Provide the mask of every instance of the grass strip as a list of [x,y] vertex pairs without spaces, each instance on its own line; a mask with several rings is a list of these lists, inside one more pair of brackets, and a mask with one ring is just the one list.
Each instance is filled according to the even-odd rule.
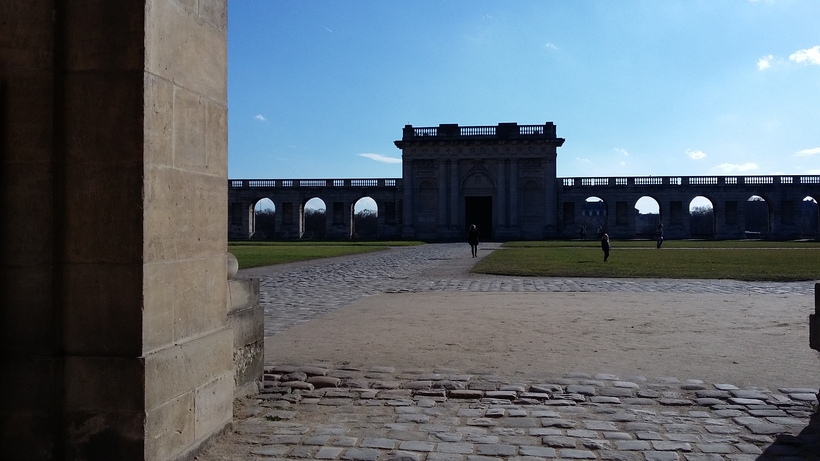
[[421,242],[405,241],[363,242],[304,241],[294,242],[268,242],[243,241],[239,242],[229,242],[228,251],[236,256],[241,269],[317,259],[379,251],[398,246],[408,246],[421,244]]
[[473,272],[490,274],[520,276],[630,278],[728,279],[748,281],[803,281],[820,279],[820,244],[813,242],[754,242],[732,241],[719,242],[673,241],[665,242],[661,250],[656,249],[653,241],[616,241],[612,243],[612,251],[608,262],[603,262],[603,255],[598,242],[513,242],[487,256],[473,268]]

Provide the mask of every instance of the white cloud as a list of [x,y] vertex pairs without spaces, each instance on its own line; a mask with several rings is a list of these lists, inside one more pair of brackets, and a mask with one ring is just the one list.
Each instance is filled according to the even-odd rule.
[[723,163],[714,167],[713,166],[713,170],[720,172],[725,173],[745,172],[759,169],[758,165],[754,163],[737,164]]
[[811,169],[805,171],[805,174],[812,175],[820,175],[820,169]]
[[613,148],[613,149],[617,154],[625,156],[629,156],[630,155],[628,151],[626,149],[622,148]]
[[385,156],[380,154],[372,153],[360,153],[359,156],[373,160],[379,162],[395,164],[398,163],[402,163],[402,160],[399,158]]
[[772,54],[762,57],[758,60],[757,65],[758,70],[765,70],[770,68],[771,66],[772,61],[774,60],[774,56]]
[[804,149],[799,151],[794,154],[794,156],[801,157],[806,157],[815,155],[820,154],[820,147],[815,147],[817,148]]
[[707,155],[703,152],[699,150],[686,149],[686,153],[689,158],[693,160],[700,160],[706,157]]
[[267,120],[266,119],[263,115],[259,114],[258,113],[255,117],[255,119],[263,122]]
[[790,60],[799,63],[804,63],[809,64],[820,65],[820,44],[808,49],[799,50],[791,54],[789,57]]
[[592,164],[591,160],[587,158],[584,158],[576,157],[576,161],[577,161],[588,164]]
[[549,42],[545,44],[544,43],[543,48],[550,50],[558,50],[558,47],[554,44]]

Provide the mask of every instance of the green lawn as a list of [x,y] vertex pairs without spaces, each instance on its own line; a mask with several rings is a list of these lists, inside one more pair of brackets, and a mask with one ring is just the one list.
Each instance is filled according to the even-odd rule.
[[307,241],[285,242],[236,241],[228,243],[228,251],[236,256],[241,269],[315,259],[371,252],[383,250],[391,247],[417,245],[422,242],[409,241],[359,242]]
[[603,254],[598,241],[545,241],[541,242],[510,242],[480,261],[472,270],[479,273],[525,276],[579,277],[697,278],[712,279],[732,279],[750,281],[795,281],[820,279],[820,243],[814,242],[722,241],[666,241],[661,250],[655,249],[655,241],[613,241],[609,262],[603,262]]

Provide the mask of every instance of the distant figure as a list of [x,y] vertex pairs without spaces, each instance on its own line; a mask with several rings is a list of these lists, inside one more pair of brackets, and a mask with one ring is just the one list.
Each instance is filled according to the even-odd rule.
[[581,239],[585,241],[586,239],[587,232],[586,231],[586,226],[581,226],[580,233]]
[[660,249],[662,245],[664,240],[663,235],[663,224],[659,223],[656,229],[656,249]]
[[467,240],[471,247],[471,251],[472,257],[477,257],[477,249],[479,241],[478,240],[480,234],[476,226],[474,224],[469,227],[467,235]]
[[611,247],[610,245],[610,241],[609,237],[607,233],[603,233],[602,237],[601,238],[601,247],[604,253],[604,261],[605,263],[608,259],[610,252]]

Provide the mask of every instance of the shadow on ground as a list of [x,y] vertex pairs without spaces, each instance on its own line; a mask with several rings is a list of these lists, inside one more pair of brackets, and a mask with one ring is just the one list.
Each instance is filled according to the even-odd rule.
[[784,434],[779,435],[771,445],[765,449],[763,453],[757,458],[759,461],[780,460],[788,459],[791,460],[820,460],[820,409],[811,416],[809,423],[798,435]]

